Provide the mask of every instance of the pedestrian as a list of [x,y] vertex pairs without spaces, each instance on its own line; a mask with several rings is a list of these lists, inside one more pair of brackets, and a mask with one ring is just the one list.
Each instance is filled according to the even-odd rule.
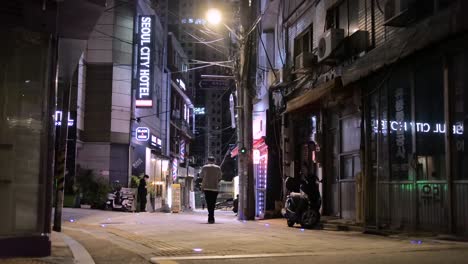
[[218,193],[218,185],[222,178],[221,168],[215,164],[215,159],[213,156],[209,156],[207,164],[202,167],[200,174],[202,178],[202,183],[201,187],[204,192],[207,207],[208,211],[208,224],[214,224],[215,222],[214,213],[216,201]]
[[142,212],[146,212],[147,194],[147,181],[149,178],[149,176],[145,174],[140,180],[138,188],[139,207],[139,211]]

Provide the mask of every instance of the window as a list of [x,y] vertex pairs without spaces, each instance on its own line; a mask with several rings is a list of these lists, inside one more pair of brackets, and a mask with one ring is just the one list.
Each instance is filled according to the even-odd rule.
[[448,130],[445,128],[444,107],[443,76],[442,61],[432,61],[434,62],[423,63],[415,69],[415,111],[416,133],[416,171],[418,180],[439,180],[445,178],[445,134]]
[[468,126],[467,122],[468,110],[468,88],[465,83],[468,83],[468,75],[465,73],[468,72],[468,51],[463,54],[455,54],[449,63],[450,85],[452,92],[453,103],[451,108],[452,118],[454,125],[453,130],[453,138],[451,143],[452,163],[452,167],[454,179],[459,180],[468,180],[468,153],[466,148],[467,140],[465,135],[464,128]]
[[344,0],[339,4],[332,8],[327,11],[326,20],[326,30],[333,28],[339,28],[344,30],[344,36],[346,37],[350,35],[359,29],[358,21],[359,5],[358,0]]
[[312,26],[310,26],[307,30],[297,37],[296,38],[294,42],[294,57],[296,57],[303,52],[310,52],[312,51],[313,41],[313,35]]

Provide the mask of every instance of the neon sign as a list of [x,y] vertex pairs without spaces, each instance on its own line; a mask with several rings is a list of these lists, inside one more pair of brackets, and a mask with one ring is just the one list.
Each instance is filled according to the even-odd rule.
[[[55,114],[55,126],[61,126],[62,120],[62,111],[56,111]],[[74,121],[75,120],[71,119],[70,112],[68,112],[68,126],[72,126],[74,125]]]
[[150,136],[150,129],[146,127],[137,127],[136,130],[136,140],[139,141],[148,141],[148,140]]
[[197,107],[195,108],[194,109],[194,114],[197,115],[205,115],[205,108],[203,107]]
[[153,35],[154,16],[139,16],[139,30],[137,48],[138,46],[137,67],[137,79],[136,100],[136,104],[135,104],[137,108],[151,108],[153,105],[152,91],[153,77],[153,59],[152,50],[154,34]]
[[156,136],[152,134],[151,135],[151,142],[150,140],[151,145],[157,147],[161,147],[162,145],[162,140]]

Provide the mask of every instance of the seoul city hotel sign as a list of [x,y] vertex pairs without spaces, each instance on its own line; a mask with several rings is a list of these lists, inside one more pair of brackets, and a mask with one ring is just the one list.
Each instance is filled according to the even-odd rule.
[[153,85],[153,61],[154,55],[152,55],[154,42],[154,16],[149,16],[143,15],[138,17],[138,41],[137,45],[138,49],[137,62],[137,76],[136,99],[135,107],[142,108],[149,108],[153,107],[152,89]]

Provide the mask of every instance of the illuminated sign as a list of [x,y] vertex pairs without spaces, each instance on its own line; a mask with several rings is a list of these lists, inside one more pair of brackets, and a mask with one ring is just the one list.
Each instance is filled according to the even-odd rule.
[[253,152],[253,164],[257,165],[258,164],[260,163],[260,150],[256,149],[254,149]]
[[135,104],[137,108],[151,108],[153,105],[152,91],[153,77],[153,59],[154,55],[152,54],[153,48],[152,50],[154,36],[153,31],[154,20],[154,16],[139,16],[139,31],[137,43],[138,50],[137,61],[137,79],[136,100]]
[[194,108],[194,114],[197,115],[205,115],[205,108],[203,107],[196,107],[198,108]]
[[176,79],[177,84],[184,90],[186,90],[186,86],[184,82],[182,82],[184,81],[180,79]]
[[232,128],[236,128],[235,110],[234,94],[230,94],[229,102],[230,106],[230,110],[231,126]]
[[206,21],[204,19],[196,18],[182,18],[181,21],[182,24],[200,24],[198,25],[206,24]]
[[[62,111],[56,111],[55,114],[55,126],[61,126],[62,118]],[[70,112],[68,112],[68,126],[72,126],[74,125],[74,121],[70,116]]]
[[[441,123],[432,124],[424,122],[416,122],[394,121],[380,120],[380,127],[381,131],[385,133],[387,130],[399,132],[412,131],[414,128],[416,132],[421,133],[433,133],[444,134],[446,131],[446,125]],[[453,134],[458,135],[463,135],[464,131],[464,125],[460,122],[458,122],[453,125],[452,130]],[[372,120],[371,126],[373,127],[374,132],[378,132],[379,128],[378,121]]]
[[136,140],[141,141],[148,141],[150,136],[150,129],[146,127],[137,127],[136,130]]
[[[403,122],[405,116],[404,115],[404,106],[405,106],[403,89],[402,88],[398,88],[395,92],[395,114],[396,122],[400,123]],[[397,130],[396,133],[396,147],[397,145],[396,157],[404,159],[406,157],[405,138],[405,134],[403,130]]]
[[151,138],[150,143],[151,145],[157,147],[161,147],[162,145],[162,140],[156,136],[152,134],[151,133]]

